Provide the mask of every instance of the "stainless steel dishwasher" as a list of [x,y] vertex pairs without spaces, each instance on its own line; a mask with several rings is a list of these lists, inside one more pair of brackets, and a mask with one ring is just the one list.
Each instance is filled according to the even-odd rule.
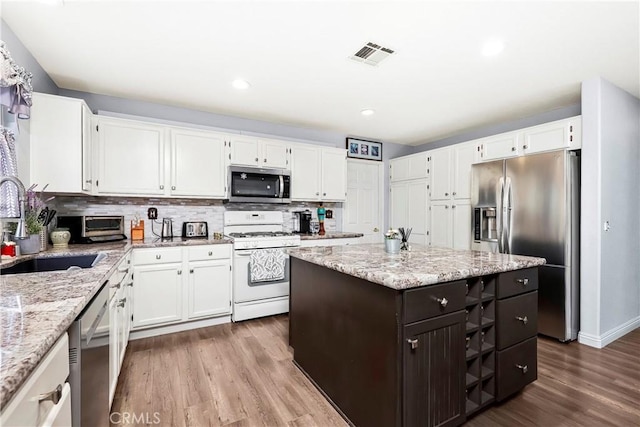
[[110,326],[108,305],[109,301],[109,288],[106,281],[96,295],[74,322],[69,329],[70,374],[69,379],[71,390],[72,422],[73,427],[90,426],[94,427],[109,426],[109,344]]

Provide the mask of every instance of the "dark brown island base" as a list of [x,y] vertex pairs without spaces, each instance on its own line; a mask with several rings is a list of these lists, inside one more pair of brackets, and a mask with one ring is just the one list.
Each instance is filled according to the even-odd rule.
[[385,253],[382,245],[354,245],[330,247],[300,248],[291,250],[290,329],[290,344],[294,351],[294,361],[351,424],[358,426],[450,426],[461,424],[469,417],[493,403],[507,398],[537,378],[537,308],[538,266],[544,264],[545,259],[480,252],[421,247],[395,255]]

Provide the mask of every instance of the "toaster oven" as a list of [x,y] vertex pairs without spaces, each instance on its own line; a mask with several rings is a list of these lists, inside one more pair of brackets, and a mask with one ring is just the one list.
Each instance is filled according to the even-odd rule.
[[70,243],[95,243],[125,240],[124,229],[124,216],[58,216],[57,228],[68,228],[71,235]]

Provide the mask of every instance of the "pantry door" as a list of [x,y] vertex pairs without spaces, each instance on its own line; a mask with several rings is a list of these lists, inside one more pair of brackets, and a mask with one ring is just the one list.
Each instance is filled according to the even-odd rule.
[[347,159],[347,197],[344,205],[343,224],[343,232],[355,232],[365,234],[361,243],[382,243],[383,211],[382,200],[383,180],[383,166],[382,162],[353,159]]

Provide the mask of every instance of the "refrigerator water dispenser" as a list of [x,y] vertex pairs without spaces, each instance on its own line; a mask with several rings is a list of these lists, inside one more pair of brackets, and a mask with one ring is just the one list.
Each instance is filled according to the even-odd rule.
[[482,207],[480,208],[474,208],[474,240],[479,241],[497,241],[498,237],[496,218],[496,207]]

